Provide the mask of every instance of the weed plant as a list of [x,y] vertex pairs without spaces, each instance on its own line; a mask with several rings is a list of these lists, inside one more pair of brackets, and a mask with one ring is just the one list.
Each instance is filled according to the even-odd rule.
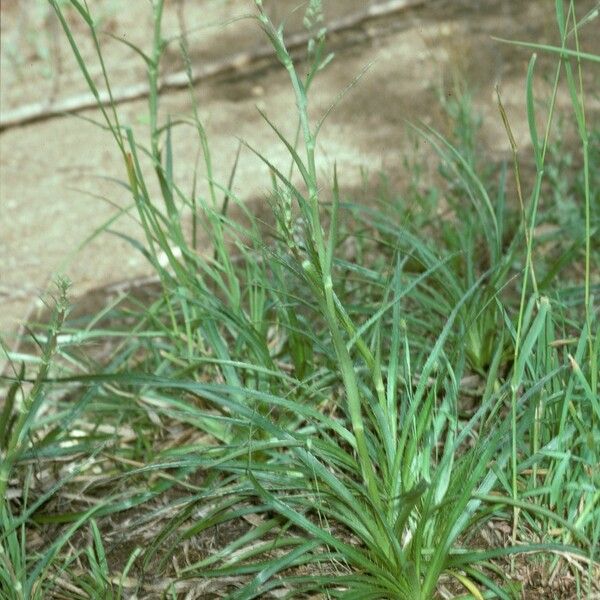
[[[568,578],[579,599],[597,594],[600,521],[598,360],[600,347],[595,296],[598,292],[598,132],[589,128],[581,71],[600,57],[581,52],[575,2],[555,4],[561,47],[533,46],[557,56],[556,74],[541,135],[534,82],[536,57],[532,56],[525,84],[535,175],[531,189],[520,173],[520,157],[499,95],[499,105],[515,160],[494,170],[478,162],[477,122],[465,96],[449,109],[459,129],[448,139],[420,124],[411,127],[439,153],[442,187],[412,185],[399,197],[385,192],[372,202],[356,203],[342,194],[337,170],[328,182],[316,170],[317,138],[327,115],[315,122],[309,118],[310,89],[330,60],[319,2],[310,2],[304,23],[313,34],[302,70],[287,51],[283,27],[274,25],[258,0],[256,18],[288,75],[297,105],[298,135],[290,140],[263,114],[290,159],[289,171],[278,169],[259,149],[243,145],[270,174],[271,225],[264,225],[232,188],[237,157],[228,183],[215,180],[209,142],[192,92],[191,117],[162,121],[159,110],[160,60],[167,44],[161,33],[164,0],[153,0],[154,28],[150,53],[134,48],[146,65],[150,86],[148,143],[140,142],[112,104],[99,108],[120,152],[142,239],[129,239],[134,250],[142,252],[160,280],[160,291],[150,303],[120,298],[85,324],[68,323],[64,285],[51,327],[33,334],[43,350],[41,357],[9,355],[14,371],[0,420],[2,512],[0,586],[6,598],[228,597],[233,599],[318,597],[352,599],[521,598],[524,572],[537,562],[547,578]],[[173,128],[190,127],[197,135],[204,162],[204,191],[194,175],[193,194],[174,177]],[[566,84],[580,140],[581,171],[575,175],[566,154],[550,140],[557,91]],[[99,99],[99,91],[59,2],[51,1],[90,89]],[[111,90],[95,19],[84,1],[70,1],[94,41],[107,90]],[[113,340],[110,357],[98,364],[88,350],[98,338]],[[209,253],[198,250],[201,233],[213,243]],[[539,225],[551,222],[557,226],[540,241]],[[151,192],[151,178],[158,179],[159,199]],[[542,200],[544,185],[552,191],[549,205]]]

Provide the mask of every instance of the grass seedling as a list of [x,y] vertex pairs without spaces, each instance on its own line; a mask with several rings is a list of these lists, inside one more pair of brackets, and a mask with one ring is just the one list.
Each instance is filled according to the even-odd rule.
[[[334,169],[329,181],[317,168],[319,135],[329,113],[311,120],[311,91],[329,62],[321,3],[310,1],[304,23],[313,33],[303,65],[287,51],[285,31],[257,0],[255,17],[289,79],[296,103],[297,133],[288,138],[265,110],[263,114],[292,166],[282,171],[258,149],[243,143],[225,184],[216,180],[210,141],[192,92],[190,118],[164,116],[160,106],[161,61],[168,42],[161,32],[165,1],[154,0],[151,50],[134,49],[146,65],[150,91],[147,145],[139,140],[111,102],[100,111],[122,157],[125,182],[140,224],[140,239],[126,239],[145,256],[160,281],[151,299],[119,299],[83,327],[65,321],[66,311],[60,307],[46,340],[37,379],[16,369],[0,419],[2,492],[18,477],[23,489],[21,503],[3,502],[0,580],[15,598],[42,597],[60,586],[84,597],[121,597],[154,593],[219,595],[235,599],[314,596],[347,599],[520,598],[520,585],[506,567],[525,569],[538,558],[549,578],[576,573],[579,597],[594,597],[600,520],[597,471],[600,437],[597,371],[600,345],[595,304],[593,181],[600,181],[585,109],[581,61],[598,59],[580,49],[574,3],[555,3],[561,48],[536,47],[559,56],[543,137],[538,136],[533,57],[526,78],[527,112],[536,172],[530,193],[519,168],[519,154],[505,109],[499,105],[511,144],[517,185],[512,191],[506,166],[480,168],[469,104],[453,107],[457,127],[451,140],[420,124],[412,127],[440,156],[442,183],[424,193],[428,203],[406,219],[414,200],[387,196],[359,205],[343,191],[343,170]],[[585,255],[584,277],[564,285],[559,276],[568,259],[538,251],[536,224],[550,216],[543,195],[553,117],[562,72],[572,101],[584,159],[579,184],[585,206],[569,258]],[[270,175],[271,223],[264,224],[232,189],[240,152],[249,153]],[[104,81],[96,84],[60,3],[51,0],[89,88],[100,99],[100,87],[111,89],[97,24],[85,2],[70,0],[93,40]],[[197,135],[199,160],[190,186],[175,177],[177,154],[173,131],[184,126]],[[74,468],[43,494],[32,486],[32,465],[43,459],[54,465],[66,456]],[[112,340],[112,352],[99,363],[85,354],[87,342],[100,338]],[[60,534],[29,555],[31,530],[52,525]],[[75,406],[62,399],[44,404],[48,387],[73,391]],[[16,411],[21,387],[34,383],[21,412]],[[126,559],[116,560],[116,547],[127,544]],[[198,252],[202,234],[211,242],[207,252]],[[347,239],[357,247],[354,257],[344,252]],[[182,45],[191,79],[188,40]],[[441,218],[437,208],[441,197],[448,201]],[[49,368],[56,353],[62,369]]]

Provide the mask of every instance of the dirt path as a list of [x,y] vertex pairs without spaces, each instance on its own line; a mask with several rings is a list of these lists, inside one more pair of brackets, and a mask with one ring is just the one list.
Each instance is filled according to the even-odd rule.
[[[437,99],[440,93],[452,94],[452,76],[462,75],[476,89],[476,107],[484,115],[483,134],[492,150],[505,155],[508,147],[493,99],[493,86],[498,81],[520,142],[527,145],[523,106],[523,80],[530,53],[491,40],[491,35],[549,42],[555,39],[548,2],[509,0],[503,2],[426,0],[425,5],[332,37],[330,44],[337,56],[317,82],[312,106],[316,115],[324,111],[344,87],[369,63],[371,67],[331,116],[321,138],[319,167],[325,176],[336,160],[345,189],[360,188],[364,166],[373,174],[382,169],[400,182],[402,164],[407,145],[404,119],[423,119],[443,129],[445,124]],[[59,270],[68,274],[78,295],[114,282],[142,276],[149,270],[142,257],[114,235],[103,233],[77,251],[79,246],[130,201],[121,187],[105,178],[123,179],[124,172],[117,152],[106,132],[77,118],[55,118],[0,133],[0,332],[11,331]],[[208,81],[195,89],[211,143],[217,180],[226,181],[241,137],[276,161],[282,157],[281,146],[259,117],[257,105],[289,134],[294,128],[294,104],[284,72],[269,60]],[[1,107],[3,112],[54,94],[63,97],[86,91],[81,77],[51,18],[37,13],[26,23],[16,1],[2,2]],[[222,59],[232,53],[255,48],[265,43],[257,26],[248,20],[192,32],[205,23],[220,23],[251,10],[251,2],[239,1],[187,3],[185,22],[189,30],[192,60],[198,64]],[[147,1],[134,0],[124,12],[114,9],[124,2],[105,0],[95,3],[107,30],[134,43],[143,43],[151,25]],[[266,171],[249,152],[242,156],[234,189],[240,197],[261,204],[269,181]],[[108,64],[116,85],[142,81],[145,74],[138,58],[125,46],[108,39],[106,48]],[[190,188],[197,144],[190,130],[176,130],[176,175],[185,190]],[[121,105],[121,115],[143,139],[146,106],[142,100]],[[189,113],[188,91],[165,94],[162,98],[164,115]],[[329,20],[365,6],[363,1],[329,1]],[[50,33],[38,33],[45,51],[22,45],[23,33],[37,27]],[[135,221],[126,215],[111,227],[128,234],[139,235]],[[179,31],[174,2],[165,16],[167,35]],[[175,47],[168,52],[165,69],[177,71],[181,66]],[[274,4],[281,18],[296,0]],[[299,31],[301,14],[290,18],[290,31]],[[88,110],[83,115],[97,120],[97,110]],[[54,77],[44,78],[44,70],[54,71]]]

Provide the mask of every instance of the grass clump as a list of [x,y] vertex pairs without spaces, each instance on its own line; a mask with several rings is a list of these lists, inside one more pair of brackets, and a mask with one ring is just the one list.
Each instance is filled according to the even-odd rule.
[[[318,73],[329,63],[319,2],[310,2],[305,23],[314,32],[302,77],[286,47],[283,28],[274,25],[258,0],[256,18],[288,75],[297,102],[298,136],[289,140],[264,116],[290,158],[290,171],[281,171],[255,148],[249,148],[271,173],[272,225],[265,226],[232,190],[232,179],[224,185],[214,179],[209,142],[193,97],[190,119],[159,121],[159,64],[167,43],[160,32],[164,1],[155,0],[152,52],[137,50],[149,69],[149,145],[141,143],[111,105],[100,110],[120,152],[143,239],[129,242],[149,260],[161,284],[151,303],[132,299],[109,307],[83,327],[65,323],[62,299],[32,389],[19,406],[14,399],[29,377],[25,366],[13,377],[1,421],[3,491],[18,480],[20,493],[3,499],[0,580],[8,597],[41,598],[55,593],[75,597],[223,597],[237,598],[298,597],[421,599],[444,597],[517,599],[523,591],[521,571],[537,556],[547,577],[570,577],[579,597],[592,597],[598,568],[599,512],[597,471],[600,436],[597,372],[600,343],[593,295],[598,292],[595,190],[599,168],[595,138],[586,121],[580,72],[589,56],[579,51],[575,5],[555,4],[562,46],[545,134],[538,135],[534,96],[535,56],[527,76],[527,105],[536,173],[531,191],[522,182],[514,144],[516,187],[509,184],[509,169],[483,170],[476,159],[476,120],[465,122],[470,112],[453,106],[460,127],[454,140],[418,125],[414,128],[439,153],[443,189],[410,188],[404,197],[359,205],[342,194],[336,171],[328,184],[316,172],[317,137],[326,116],[314,123],[309,117],[310,90]],[[582,145],[583,168],[567,186],[583,198],[579,219],[569,223],[566,254],[563,230],[547,237],[551,252],[537,252],[537,226],[553,213],[540,201],[545,178],[557,193],[561,161],[548,165],[552,116],[561,75],[566,80]],[[174,175],[173,127],[190,125],[198,136],[206,174],[206,191],[186,194]],[[100,95],[59,4],[51,1],[92,93]],[[110,91],[96,24],[85,2],[70,2],[89,29]],[[98,365],[86,351],[86,342],[99,337],[115,339],[109,358]],[[565,285],[564,268],[582,258],[585,269]],[[201,228],[212,242],[212,254],[200,254],[197,241]],[[150,177],[157,177],[160,203],[151,191]],[[361,261],[344,253],[350,239]],[[42,538],[47,531],[57,532],[54,544]],[[244,218],[234,219],[228,207],[235,206]],[[510,124],[500,103],[510,141]]]

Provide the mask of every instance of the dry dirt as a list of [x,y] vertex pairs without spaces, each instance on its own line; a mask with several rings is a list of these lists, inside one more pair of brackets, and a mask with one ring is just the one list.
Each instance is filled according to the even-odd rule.
[[[547,42],[556,42],[551,3],[546,0],[424,0],[423,5],[331,37],[330,44],[337,58],[318,78],[312,105],[315,116],[325,110],[345,86],[370,64],[363,77],[330,116],[319,141],[319,165],[325,183],[335,160],[345,189],[360,189],[365,169],[372,175],[383,169],[395,183],[403,181],[402,162],[409,145],[404,121],[421,119],[443,130],[447,125],[438,100],[440,94],[453,94],[453,79],[464,78],[475,92],[475,107],[483,116],[482,136],[493,157],[507,156],[509,148],[494,99],[494,85],[498,82],[519,144],[527,150],[527,131],[524,112],[524,77],[531,52],[494,41],[491,36]],[[76,117],[59,117],[1,131],[0,140],[0,332],[9,336],[57,272],[66,273],[73,281],[76,296],[112,283],[146,275],[149,267],[137,252],[113,235],[102,233],[81,247],[88,238],[130,201],[123,189],[109,178],[124,179],[126,173],[108,133]],[[194,89],[209,136],[217,180],[226,182],[241,137],[276,162],[283,157],[281,145],[259,116],[257,105],[289,135],[295,127],[293,98],[284,71],[273,59],[204,81]],[[2,114],[29,103],[66,98],[87,90],[58,25],[44,2],[1,1],[2,34],[0,103]],[[253,12],[250,0],[183,2],[193,64],[205,65],[243,50],[252,51],[266,42],[255,21],[233,19]],[[147,0],[98,0],[91,3],[104,31],[147,48],[150,42],[151,17]],[[116,87],[144,81],[143,63],[132,50],[108,36],[102,36],[108,69]],[[259,209],[270,181],[265,168],[247,151],[241,158],[233,191]],[[198,143],[190,129],[176,130],[176,174],[183,189],[190,189]],[[143,99],[119,106],[120,116],[144,139],[147,108]],[[188,91],[166,93],[161,98],[163,116],[190,114]],[[269,7],[278,19],[289,16],[288,31],[301,31],[301,11],[289,15],[297,0],[272,0]],[[365,7],[357,0],[325,0],[328,21]],[[98,82],[100,73],[82,26],[71,12],[69,16]],[[168,37],[179,34],[176,1],[166,3],[165,30]],[[111,228],[139,237],[136,221],[125,215]],[[178,71],[182,66],[175,43],[167,52],[164,71]],[[586,49],[598,52],[598,43],[589,34]],[[99,120],[98,110],[86,110],[81,116]],[[578,2],[581,12],[592,7],[595,2]],[[598,93],[589,100],[598,108]]]

